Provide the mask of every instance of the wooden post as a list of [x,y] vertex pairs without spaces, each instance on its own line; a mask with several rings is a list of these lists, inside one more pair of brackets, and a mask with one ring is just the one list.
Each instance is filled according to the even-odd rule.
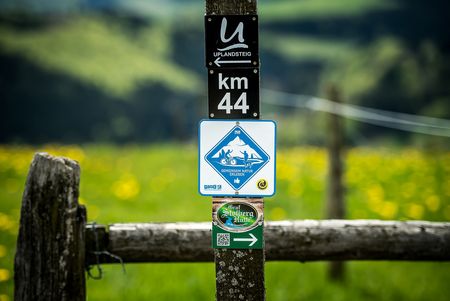
[[[327,219],[345,219],[345,213],[344,190],[342,178],[343,172],[342,154],[343,144],[343,131],[342,118],[334,114],[330,114],[329,119],[329,125],[328,129],[329,133],[328,150],[328,179],[327,202]],[[329,278],[333,280],[343,281],[345,276],[345,269],[344,262],[340,261],[335,261],[330,263],[329,268]],[[330,85],[327,90],[327,95],[328,99],[339,104],[341,100],[338,89],[335,85]]]
[[85,285],[85,234],[86,212],[84,207],[78,204],[80,169],[76,162],[65,158],[54,157],[44,153],[39,153],[34,156],[28,176],[22,202],[20,224],[14,268],[15,294],[15,301],[28,300],[82,301],[86,300]]
[[[265,300],[264,273],[264,249],[214,249],[214,257],[216,269],[216,300],[222,301],[229,300]],[[206,0],[206,15],[238,15],[257,14],[257,0]]]
[[257,0],[206,0],[206,14],[211,15],[209,14],[226,15],[240,15],[253,14],[257,14]]
[[[214,249],[214,257],[216,268],[216,300],[265,300],[264,273],[265,253],[264,249]],[[257,200],[250,199],[252,204],[260,203],[263,206],[262,198]],[[214,199],[213,202],[222,203],[223,199]]]

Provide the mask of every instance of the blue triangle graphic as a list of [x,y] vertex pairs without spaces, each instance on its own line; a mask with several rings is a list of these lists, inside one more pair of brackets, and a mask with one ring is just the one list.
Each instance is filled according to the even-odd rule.
[[236,190],[238,190],[242,187],[270,161],[270,156],[237,124],[232,130],[225,135],[223,139],[206,154],[205,159],[222,178]]

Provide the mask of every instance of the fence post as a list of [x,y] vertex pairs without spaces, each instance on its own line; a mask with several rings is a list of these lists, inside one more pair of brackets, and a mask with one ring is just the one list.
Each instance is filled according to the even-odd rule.
[[29,171],[22,202],[20,224],[14,268],[15,294],[15,301],[27,300],[86,301],[85,284],[85,235],[86,213],[85,208],[78,204],[80,169],[77,162],[64,158],[51,156],[44,153],[36,153]]
[[[343,173],[342,151],[343,147],[343,132],[342,117],[330,113],[328,127],[329,134],[328,143],[328,178],[327,201],[327,219],[345,219],[345,211],[344,190],[342,177]],[[329,278],[333,280],[343,281],[345,276],[345,269],[344,262],[340,261],[332,261],[329,266]],[[335,85],[332,84],[327,87],[327,98],[335,103],[339,104],[341,101],[338,89]]]
[[[222,301],[229,300],[244,300],[248,301],[253,300],[265,300],[264,269],[265,254],[263,249],[214,249],[214,256],[216,271],[216,300]],[[206,0],[206,15],[238,15],[257,14],[257,0]]]

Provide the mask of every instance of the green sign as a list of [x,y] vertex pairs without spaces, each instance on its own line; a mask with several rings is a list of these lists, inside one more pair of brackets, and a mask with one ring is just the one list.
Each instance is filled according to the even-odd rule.
[[213,248],[249,249],[263,249],[263,219],[262,215],[257,208],[248,202],[240,201],[228,201],[214,206],[212,234],[212,244]]
[[263,224],[259,225],[252,229],[248,231],[242,232],[232,232],[224,229],[213,223],[212,232],[212,247],[215,248],[245,249],[262,249],[264,244],[263,243]]

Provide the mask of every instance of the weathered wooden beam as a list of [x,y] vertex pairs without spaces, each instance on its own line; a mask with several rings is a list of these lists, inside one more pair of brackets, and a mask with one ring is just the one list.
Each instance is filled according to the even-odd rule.
[[[91,224],[87,226],[86,257],[88,264],[93,264],[97,262],[93,252],[107,251],[122,258],[126,262],[204,262],[213,260],[213,251],[211,248],[211,223],[157,223],[151,224],[144,223],[142,224],[113,224],[108,227],[101,225],[96,225],[97,235],[94,235],[94,229]],[[104,254],[98,259],[102,262],[111,262],[118,263],[117,259]],[[98,242],[94,241],[98,238]]]
[[[266,222],[265,235],[266,260],[293,261],[346,260],[399,260],[422,261],[450,261],[450,223],[444,222],[408,221],[409,222],[369,220],[304,220],[294,221]],[[113,224],[109,226],[106,248],[107,251],[122,258],[124,262],[198,262],[213,261],[214,257],[211,247],[211,223],[160,223],[158,224]],[[114,258],[102,257],[100,262],[118,262]],[[88,238],[93,236],[88,234],[87,246],[93,245]],[[88,248],[87,252],[95,251]]]
[[450,260],[450,223],[437,223],[422,221],[412,221],[406,222],[370,220],[332,220],[314,221],[289,221],[269,223],[266,250],[268,259],[281,260],[295,260],[304,261],[327,260],[411,260],[415,261],[424,260]]
[[84,207],[78,204],[80,169],[76,162],[65,158],[54,157],[44,153],[39,153],[34,156],[28,176],[22,202],[20,224],[14,268],[15,296],[15,301],[26,300],[84,301],[86,297],[85,290],[85,233],[86,213]]

